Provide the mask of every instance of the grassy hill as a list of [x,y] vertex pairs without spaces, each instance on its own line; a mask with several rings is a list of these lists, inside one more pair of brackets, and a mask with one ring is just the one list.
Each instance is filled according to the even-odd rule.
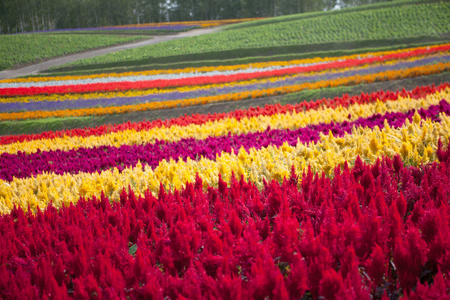
[[24,64],[35,63],[50,58],[74,53],[133,41],[144,38],[145,37],[134,35],[124,36],[105,34],[55,33],[57,34],[28,34],[6,35],[0,35],[0,63],[0,70],[16,67]]
[[233,24],[223,29],[226,30],[232,30],[273,24],[292,21],[302,20],[326,16],[346,14],[346,13],[353,12],[365,11],[377,9],[388,8],[400,7],[408,5],[431,3],[441,2],[443,0],[432,0],[428,1],[424,0],[399,0],[395,1],[383,2],[373,4],[361,5],[347,8],[343,9],[339,9],[330,11],[320,11],[297,14],[288,15],[275,18],[269,18],[242,23]]
[[53,71],[62,71],[77,70],[83,72],[98,72],[127,70],[147,68],[168,68],[192,66],[224,64],[222,60],[232,60],[234,64],[236,59],[246,62],[347,54],[357,49],[372,51],[381,47],[392,49],[412,45],[445,41],[449,40],[450,22],[443,22],[450,14],[450,3],[445,1],[428,3],[413,1],[400,1],[392,4],[370,5],[364,7],[317,13],[294,15],[226,26],[218,33],[183,39],[119,52],[79,61]]

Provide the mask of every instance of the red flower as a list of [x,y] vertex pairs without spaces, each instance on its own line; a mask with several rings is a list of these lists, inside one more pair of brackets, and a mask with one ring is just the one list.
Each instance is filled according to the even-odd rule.
[[324,298],[332,300],[335,299],[339,299],[343,296],[344,290],[344,285],[342,277],[340,273],[338,273],[332,269],[328,269],[324,271],[322,280],[320,282],[320,288],[319,295]]
[[366,271],[373,283],[374,288],[378,287],[381,283],[386,270],[386,258],[384,257],[383,250],[377,243],[373,248],[372,253],[365,263],[366,267]]

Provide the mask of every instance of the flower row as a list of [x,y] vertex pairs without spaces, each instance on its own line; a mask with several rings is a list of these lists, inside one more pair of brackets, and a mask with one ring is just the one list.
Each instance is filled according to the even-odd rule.
[[412,57],[414,52],[414,51],[431,50],[429,53],[438,52],[443,50],[450,45],[450,44],[440,44],[442,45],[437,45],[409,48],[397,50],[372,52],[350,55],[335,57],[327,57],[323,58],[319,57],[286,61],[259,62],[246,64],[218,66],[209,66],[193,68],[158,70],[152,70],[133,72],[111,73],[106,73],[87,75],[51,76],[53,77],[34,77],[7,79],[0,80],[0,85],[7,83],[25,83],[53,81],[65,81],[82,80],[98,78],[111,78],[158,75],[167,74],[184,74],[197,73],[224,72],[244,70],[249,69],[253,70],[267,68],[282,68],[297,65],[304,65],[317,64],[327,62],[360,59],[376,56],[382,56],[410,52]]
[[80,93],[107,91],[118,91],[136,89],[164,88],[182,86],[215,84],[264,78],[285,76],[290,75],[307,72],[316,72],[325,70],[354,67],[369,64],[384,62],[396,59],[409,58],[407,57],[446,51],[450,50],[450,45],[433,48],[386,55],[379,57],[367,57],[363,59],[356,59],[318,64],[310,66],[304,66],[275,70],[256,72],[226,75],[206,76],[202,75],[196,77],[173,79],[163,79],[136,81],[126,81],[85,84],[76,84],[49,86],[15,87],[17,88],[0,88],[0,96],[13,96],[26,95],[49,94]]
[[367,74],[373,73],[381,71],[395,70],[397,65],[400,68],[406,68],[448,61],[448,54],[438,54],[432,56],[415,58],[411,59],[391,62],[388,64],[378,64],[332,71],[313,72],[290,76],[250,80],[220,84],[212,84],[200,86],[186,86],[164,89],[130,90],[126,91],[104,92],[79,93],[67,94],[52,94],[48,95],[44,94],[28,96],[4,97],[0,98],[0,103],[6,103],[33,102],[55,102],[85,100],[98,100],[103,101],[107,99],[118,98],[138,99],[140,101],[145,101],[153,99],[157,95],[164,97],[168,94],[181,95],[184,97],[191,97],[188,92],[201,93],[205,90],[211,89],[217,93],[223,93],[224,89],[238,89],[244,86],[249,89],[256,88],[263,89],[270,85],[274,87],[304,82],[309,81],[313,82],[323,79],[330,79],[359,74]]
[[0,113],[0,120],[12,120],[35,119],[54,117],[74,117],[125,113],[141,111],[165,109],[177,107],[181,107],[226,101],[239,101],[244,99],[265,97],[297,92],[306,89],[312,89],[341,86],[344,85],[354,85],[364,83],[371,83],[377,81],[385,81],[440,73],[450,69],[450,63],[439,63],[434,65],[415,67],[407,69],[395,70],[360,76],[356,75],[334,80],[325,80],[311,83],[307,83],[290,86],[286,86],[261,90],[243,92],[213,96],[209,96],[183,100],[173,100],[158,102],[142,103],[134,105],[128,105],[99,108],[90,108],[67,110],[44,111]]
[[[202,78],[206,77],[225,76],[254,73],[267,72],[269,71],[289,69],[294,67],[298,67],[300,65],[291,65],[283,67],[276,66],[257,69],[252,68],[240,70],[224,71],[213,71],[205,73],[192,72],[188,73],[162,74],[154,75],[138,75],[132,76],[106,77],[72,80],[59,80],[55,77],[54,80],[38,82],[34,81],[29,82],[9,83],[0,83],[0,88],[20,88],[39,87],[54,86],[77,85],[81,85],[101,83],[128,82],[150,81],[157,80],[163,80],[186,79],[190,78],[195,79],[201,76]],[[313,64],[302,64],[301,67],[310,66]],[[408,59],[413,59],[422,56],[413,56]]]
[[324,172],[329,175],[335,167],[346,162],[353,163],[358,155],[368,162],[374,162],[381,156],[386,155],[392,157],[399,152],[404,161],[413,165],[418,165],[436,160],[436,149],[440,140],[447,142],[450,136],[450,118],[442,114],[439,116],[440,122],[434,122],[429,119],[423,121],[417,112],[412,122],[406,121],[404,125],[396,129],[384,124],[383,128],[356,128],[353,132],[337,138],[333,134],[321,135],[319,141],[306,144],[299,143],[294,147],[285,143],[280,147],[270,146],[259,149],[250,148],[247,152],[243,147],[236,153],[222,153],[213,160],[202,158],[195,160],[189,158],[185,161],[162,160],[155,169],[138,163],[135,167],[126,168],[121,171],[117,168],[91,173],[64,174],[44,173],[36,176],[8,181],[0,180],[0,213],[9,213],[15,204],[25,208],[30,207],[34,210],[38,207],[44,208],[50,203],[57,207],[76,202],[80,196],[87,197],[104,193],[114,199],[119,199],[122,188],[130,186],[136,193],[141,194],[147,189],[157,194],[161,187],[169,189],[180,189],[188,182],[192,182],[198,174],[206,185],[217,186],[217,178],[220,173],[228,183],[233,173],[239,177],[244,176],[244,180],[250,180],[261,189],[265,180],[280,180],[289,175],[291,165],[300,171],[310,167],[314,172]]
[[196,88],[188,89],[184,87],[180,89],[171,89],[152,91],[148,91],[147,95],[143,96],[96,98],[86,99],[82,98],[69,101],[46,101],[18,102],[0,103],[0,112],[47,110],[79,109],[99,106],[101,107],[129,105],[143,103],[168,101],[172,100],[189,99],[242,92],[251,92],[271,88],[284,87],[306,83],[311,83],[324,80],[330,80],[357,75],[359,76],[399,69],[416,67],[450,61],[450,55],[439,56],[423,58],[405,62],[397,62],[393,64],[372,66],[360,68],[351,68],[347,70],[335,72],[329,72],[313,73],[306,75],[298,75],[290,77],[274,78],[263,80],[255,80],[203,86],[193,86]]
[[149,191],[138,197],[133,191],[122,189],[119,201],[102,196],[58,209],[50,207],[34,215],[19,208],[0,218],[0,298],[37,298],[50,296],[54,298],[133,298],[222,298],[226,295],[246,299],[281,299],[309,297],[331,299],[373,299],[406,296],[410,299],[447,299],[450,286],[450,226],[448,217],[450,185],[450,153],[439,147],[438,152],[440,163],[424,165],[422,169],[404,166],[399,156],[379,159],[375,165],[366,165],[358,157],[350,170],[347,163],[333,171],[331,179],[322,173],[315,175],[310,170],[303,173],[301,182],[294,168],[281,183],[269,179],[260,190],[251,182],[232,178],[229,187],[219,176],[218,187],[203,189],[204,183],[199,177],[185,188],[173,192],[162,189],[156,197]]
[[[363,58],[357,57],[350,59],[335,58],[330,61],[320,62],[313,64],[290,64],[282,66],[278,65],[257,68],[251,67],[246,69],[230,70],[218,70],[202,73],[197,72],[183,73],[181,72],[168,74],[146,75],[141,74],[137,75],[121,76],[116,77],[112,76],[107,77],[61,80],[56,77],[52,80],[23,82],[0,83],[0,89],[5,88],[22,88],[55,86],[69,86],[80,85],[113,83],[145,81],[185,79],[191,78],[196,80],[203,85],[209,83],[207,77],[214,77],[214,81],[218,75],[220,79],[217,83],[247,80],[261,78],[282,76],[308,72],[315,72],[323,70],[345,68],[378,63],[385,63],[398,60],[411,59],[438,53],[445,53],[450,50],[450,45],[443,45],[438,47],[426,48],[421,48],[413,50],[377,56],[366,56]],[[179,86],[176,82],[174,85]]]
[[[439,121],[438,115],[442,113],[450,116],[450,106],[444,99],[437,104],[439,97],[423,102],[409,100],[406,104],[399,100],[391,107],[392,111],[384,114],[379,114],[383,109],[377,105],[377,113],[369,117],[359,118],[353,121],[345,121],[341,123],[319,123],[314,125],[318,120],[307,122],[308,126],[295,129],[271,129],[269,125],[267,130],[237,135],[224,135],[214,138],[215,132],[210,133],[206,139],[185,138],[172,142],[165,140],[157,140],[153,143],[138,145],[126,145],[118,147],[108,146],[71,149],[67,151],[41,151],[31,154],[21,152],[17,154],[4,153],[0,155],[0,179],[10,181],[14,178],[24,178],[47,172],[57,174],[86,172],[91,173],[116,168],[121,171],[127,167],[135,167],[139,161],[143,166],[157,167],[162,160],[182,160],[203,158],[214,160],[218,154],[237,152],[243,147],[247,152],[251,149],[260,149],[269,145],[279,147],[286,143],[291,146],[296,146],[298,142],[304,144],[320,141],[320,134],[327,134],[331,132],[334,136],[339,137],[349,134],[357,127],[382,128],[385,124],[395,128],[401,127],[407,119],[411,121],[416,109],[411,107],[421,108],[417,111],[422,118]],[[328,114],[326,110],[319,112],[334,120],[338,114],[343,118],[349,112],[345,110],[336,114]],[[288,117],[286,121],[293,128],[299,123]],[[365,112],[364,107],[360,107],[356,112]],[[399,107],[400,111],[395,110]]]
[[[43,140],[53,140],[53,145],[71,144],[76,143],[82,147],[89,147],[84,138],[93,136],[105,138],[109,138],[111,145],[113,142],[115,133],[126,131],[127,135],[134,136],[133,132],[143,132],[155,128],[162,129],[172,127],[176,130],[176,128],[189,126],[184,131],[192,131],[190,125],[204,125],[210,122],[216,122],[218,128],[220,123],[236,119],[237,123],[229,129],[242,128],[244,122],[248,119],[278,114],[284,118],[290,114],[294,114],[321,108],[350,107],[354,104],[366,104],[378,101],[384,102],[398,100],[400,97],[417,99],[426,97],[427,95],[443,91],[448,87],[448,84],[443,84],[437,87],[433,86],[418,87],[409,92],[405,90],[393,92],[382,90],[368,94],[363,94],[351,97],[345,96],[340,98],[328,99],[321,99],[308,102],[304,102],[294,105],[267,105],[263,108],[260,107],[234,111],[227,113],[217,113],[205,115],[196,114],[191,116],[185,116],[164,121],[158,120],[133,123],[129,122],[115,125],[105,125],[93,128],[66,130],[53,132],[53,131],[44,132],[40,134],[13,135],[0,137],[0,145],[6,145],[0,148],[2,152],[13,153],[18,151],[33,152],[38,149],[37,141],[39,140],[39,146],[42,151],[61,149],[65,148],[51,147]],[[118,145],[136,143],[137,141],[123,141]],[[275,125],[271,122],[270,127],[274,128]],[[266,130],[264,126],[259,130]],[[96,145],[103,145],[101,141]]]
[[[82,148],[89,148],[110,145],[117,147],[125,145],[139,145],[158,141],[173,142],[188,138],[203,139],[214,136],[223,136],[229,134],[245,134],[253,132],[262,132],[269,128],[276,129],[295,129],[309,125],[321,123],[352,121],[358,118],[371,116],[376,113],[397,112],[404,112],[411,109],[425,108],[432,104],[436,104],[442,99],[450,99],[450,88],[445,84],[436,88],[432,87],[418,88],[411,92],[402,91],[401,93],[379,92],[360,96],[337,98],[328,100],[324,99],[307,103],[304,102],[295,106],[268,106],[264,109],[252,109],[225,114],[215,115],[199,115],[191,117],[185,117],[164,121],[143,122],[134,124],[126,123],[112,128],[108,126],[94,129],[64,131],[58,132],[55,136],[52,132],[32,136],[17,136],[15,140],[11,140],[7,143],[7,137],[3,137],[5,142],[0,148],[0,152],[13,154],[18,152],[31,153],[38,151],[61,150],[67,151]],[[26,137],[32,138],[28,141],[23,139]]]

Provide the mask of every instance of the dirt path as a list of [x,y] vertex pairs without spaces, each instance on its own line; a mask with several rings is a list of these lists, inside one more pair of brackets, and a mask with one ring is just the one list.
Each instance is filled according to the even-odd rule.
[[52,67],[76,61],[82,59],[89,58],[114,52],[126,49],[136,48],[139,47],[158,43],[182,38],[196,36],[216,32],[221,29],[218,27],[197,29],[179,33],[175,35],[168,35],[154,36],[150,39],[142,40],[138,42],[125,44],[79,53],[64,56],[52,59],[36,64],[13,70],[0,71],[0,80],[5,79],[9,79],[24,76],[35,75]]

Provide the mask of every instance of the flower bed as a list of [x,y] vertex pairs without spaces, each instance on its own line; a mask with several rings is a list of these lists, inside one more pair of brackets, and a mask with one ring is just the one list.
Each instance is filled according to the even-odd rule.
[[142,197],[124,189],[118,202],[104,196],[85,200],[58,210],[50,207],[34,216],[18,208],[0,219],[1,244],[0,289],[3,297],[20,298],[35,298],[49,296],[60,298],[118,297],[125,298],[223,298],[227,295],[242,298],[280,298],[323,297],[327,299],[368,299],[404,295],[412,299],[435,297],[443,299],[448,296],[450,265],[448,209],[449,165],[449,152],[438,147],[439,163],[425,164],[421,169],[404,165],[400,157],[379,159],[375,165],[368,165],[357,159],[354,167],[335,168],[332,178],[305,170],[300,181],[294,169],[282,183],[274,180],[265,183],[261,191],[252,183],[232,177],[229,186],[219,179],[219,186],[203,189],[204,183],[199,177],[180,191],[161,191],[156,197],[147,191]]
[[[386,91],[286,105],[274,105],[211,115],[193,115],[162,121],[131,123],[0,138],[0,298],[163,298],[322,299],[414,299],[433,298],[446,299],[450,291],[450,149],[450,85],[446,83],[410,90]],[[82,94],[15,96],[1,98],[0,109],[14,111],[0,113],[0,120],[107,114],[272,96],[314,88],[345,85],[418,76],[448,71],[448,48],[439,46],[340,61],[334,58],[323,61],[261,65],[250,73],[248,65],[224,70],[205,70],[164,80],[192,82],[200,78],[208,79],[205,85],[170,88],[158,86],[151,90]],[[61,82],[73,80],[73,88],[92,80],[107,80],[102,75],[84,78],[24,79],[3,81],[1,89],[58,89]],[[173,75],[166,73],[117,76],[124,85],[136,86],[136,82],[126,82],[131,77]],[[228,83],[216,83],[217,72],[229,72],[223,78],[244,77]],[[225,89],[217,95],[183,96]],[[134,104],[119,102],[134,97],[139,101],[156,101]],[[109,101],[118,101],[116,106],[91,107]],[[293,75],[288,72],[295,69],[309,72]],[[269,78],[255,79],[259,74],[270,74]],[[62,105],[74,105],[75,109],[63,109]],[[30,110],[18,112],[20,106]],[[176,98],[162,99],[165,94]]]

